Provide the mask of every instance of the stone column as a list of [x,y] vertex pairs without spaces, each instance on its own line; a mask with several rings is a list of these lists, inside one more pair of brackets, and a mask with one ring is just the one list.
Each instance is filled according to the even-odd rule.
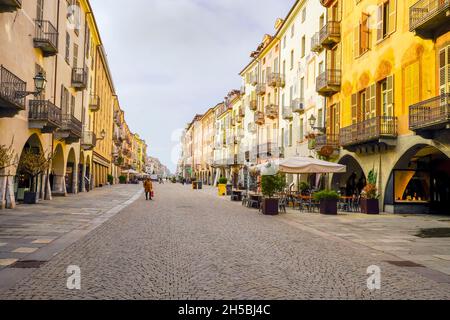
[[52,189],[50,181],[50,178],[49,180],[47,176],[45,182],[46,187],[45,185],[46,191],[45,190],[46,197],[45,195],[45,200],[51,201],[53,199],[52,194]]
[[86,164],[84,163],[82,167],[82,172],[81,177],[82,181],[80,181],[81,185],[81,191],[82,193],[86,192],[85,180],[86,174]]
[[65,180],[65,176],[57,175],[54,176],[53,189],[53,193],[60,195],[66,196],[67,191],[66,190]]
[[6,208],[6,180],[7,182],[6,176],[0,176],[0,210],[2,210]]
[[73,174],[72,184],[72,188],[73,194],[78,194],[78,165],[74,165]]
[[12,176],[7,176],[6,179],[6,208],[9,209],[14,209],[16,206],[14,191],[14,177]]

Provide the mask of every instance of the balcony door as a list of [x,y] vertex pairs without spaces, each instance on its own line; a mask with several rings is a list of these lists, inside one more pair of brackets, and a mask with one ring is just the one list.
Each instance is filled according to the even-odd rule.
[[440,50],[439,57],[439,89],[440,95],[442,95],[450,93],[450,46],[447,46],[447,47]]
[[331,105],[327,114],[328,117],[327,122],[327,130],[328,134],[332,137],[334,137],[339,134],[340,130],[340,105],[338,102],[337,104]]

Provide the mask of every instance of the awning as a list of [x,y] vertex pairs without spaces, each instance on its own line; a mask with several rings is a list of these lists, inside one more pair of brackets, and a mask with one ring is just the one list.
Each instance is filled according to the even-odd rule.
[[293,157],[280,161],[279,165],[279,169],[281,173],[298,174],[311,174],[315,173],[319,174],[334,173],[345,173],[347,170],[346,166],[334,163],[316,159],[307,157]]

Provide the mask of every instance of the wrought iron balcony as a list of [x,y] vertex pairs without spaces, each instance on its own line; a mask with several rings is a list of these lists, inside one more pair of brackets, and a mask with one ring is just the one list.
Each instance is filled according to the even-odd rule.
[[13,116],[18,112],[26,109],[25,101],[26,101],[25,97],[21,97],[16,94],[26,91],[26,82],[22,80],[4,67],[0,64],[0,118],[2,114]]
[[311,39],[311,51],[314,52],[318,53],[322,52],[324,48],[323,47],[320,41],[320,32],[318,32],[314,34],[314,35]]
[[267,81],[269,86],[275,88],[284,88],[285,86],[285,76],[279,73],[270,73],[267,77]]
[[17,11],[17,10],[22,8],[22,0],[0,0],[0,13],[3,12],[12,12]]
[[277,158],[279,157],[280,151],[278,144],[270,142],[262,144],[260,144],[257,148],[257,150],[258,158],[262,159]]
[[328,69],[320,74],[317,78],[316,83],[316,90],[320,95],[325,96],[329,96],[334,94],[340,91],[341,85],[341,70],[337,69]]
[[71,76],[72,87],[76,89],[77,90],[82,90],[86,89],[88,80],[88,69],[86,68],[73,68],[72,71],[72,78]]
[[353,152],[359,148],[367,146],[384,145],[388,147],[396,145],[398,121],[396,117],[388,116],[379,116],[374,118],[358,123],[340,130],[340,143],[343,148],[352,152]]
[[321,45],[325,48],[330,49],[340,42],[341,38],[341,27],[340,22],[336,21],[330,21],[325,25],[323,26],[319,33],[319,41]]
[[262,84],[258,84],[256,87],[256,94],[259,95],[265,95],[266,93],[266,84],[264,83]]
[[291,106],[292,112],[300,114],[303,114],[305,111],[305,103],[303,98],[297,98],[292,101]]
[[293,114],[292,107],[288,106],[284,106],[283,108],[282,115],[283,119],[286,120],[292,120],[293,118]]
[[40,129],[42,133],[51,133],[60,128],[62,124],[61,121],[61,109],[56,106],[48,100],[31,100],[29,103],[29,129]]
[[279,114],[279,106],[275,104],[270,104],[266,106],[265,111],[267,117],[272,120],[278,118]]
[[97,95],[92,95],[91,93],[89,103],[89,108],[91,112],[98,112],[100,109],[100,97]]
[[444,94],[411,106],[409,110],[409,124],[410,130],[416,132],[417,134],[426,138],[431,138],[436,131],[448,128],[450,128],[450,93]]
[[411,6],[409,11],[410,27],[410,31],[414,31],[419,36],[426,39],[433,39],[449,31],[450,31],[450,0],[420,0]]
[[[81,147],[85,150],[92,150],[95,148],[97,140],[95,133],[91,131],[83,131],[82,136],[81,143]],[[116,150],[117,152],[118,155],[118,150]]]
[[340,136],[337,134],[323,134],[318,136],[317,136],[315,140],[315,148],[317,152],[324,155],[331,156],[334,152],[340,148]]
[[63,139],[69,144],[78,142],[81,138],[82,134],[82,125],[81,121],[77,119],[74,115],[68,114],[62,114],[62,121],[61,130],[56,132],[59,139]]
[[58,32],[51,22],[46,20],[35,20],[35,36],[33,40],[35,48],[41,49],[45,57],[56,55],[58,52]]
[[258,125],[264,125],[265,123],[265,116],[263,112],[259,111],[255,112],[255,117],[254,122]]
[[257,100],[255,99],[251,100],[250,99],[249,106],[250,110],[255,111],[257,110]]

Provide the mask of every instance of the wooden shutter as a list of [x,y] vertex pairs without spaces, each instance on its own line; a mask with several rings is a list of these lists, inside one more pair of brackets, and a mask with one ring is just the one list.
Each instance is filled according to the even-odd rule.
[[335,110],[335,124],[334,122],[335,129],[334,134],[339,134],[340,130],[340,122],[341,124],[340,115],[340,103],[339,101],[336,105]]
[[328,108],[326,108],[326,132],[330,134],[333,134],[334,129],[333,126],[334,125],[331,121],[331,114],[333,111],[333,107],[331,106]]
[[370,118],[375,118],[377,115],[377,85],[375,82],[374,84],[370,86],[370,90],[369,95],[370,99],[369,100],[369,105],[367,106],[370,110]]
[[356,124],[358,120],[358,104],[357,100],[358,96],[357,94],[352,94],[351,99],[351,104],[352,120],[352,124]]
[[440,95],[447,93],[450,93],[450,46],[447,47],[440,50],[439,59],[439,81]]
[[36,10],[37,8],[36,15],[36,20],[43,20],[43,16],[44,4],[44,0],[37,0],[37,5]]
[[73,53],[73,68],[78,68],[78,49],[79,49],[77,44],[74,43],[73,50],[74,50]]
[[387,97],[387,104],[385,112],[386,112],[386,116],[394,116],[394,76],[392,75],[388,77],[387,76],[386,82],[387,80],[387,93],[386,91]]
[[358,25],[354,30],[354,56],[355,58],[359,57],[360,53],[361,53],[360,46],[360,38],[361,26],[359,23]]
[[377,33],[377,41],[381,41],[383,38],[383,24],[384,20],[383,11],[383,4],[379,4],[377,10],[377,21],[376,25]]
[[397,6],[397,1],[395,0],[389,0],[388,8],[389,10],[388,24],[388,33],[390,34],[396,31],[396,20],[397,14],[396,10]]

